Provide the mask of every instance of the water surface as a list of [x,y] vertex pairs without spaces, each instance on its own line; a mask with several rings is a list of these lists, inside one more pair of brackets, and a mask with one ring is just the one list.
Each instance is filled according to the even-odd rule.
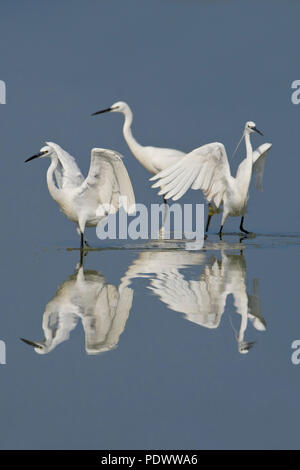
[[[9,265],[10,254],[6,254],[9,279],[3,303],[8,306],[1,316],[1,337],[7,342],[7,365],[1,367],[1,448],[176,448],[292,448],[298,446],[298,394],[300,369],[291,362],[291,343],[300,336],[298,272],[299,234],[265,235],[242,239],[237,234],[226,234],[221,242],[216,235],[209,235],[202,250],[185,250],[185,241],[112,244],[99,243],[100,249],[87,251],[81,267],[79,250],[66,247],[22,251],[24,269]],[[32,345],[25,344],[20,337],[30,341]]]

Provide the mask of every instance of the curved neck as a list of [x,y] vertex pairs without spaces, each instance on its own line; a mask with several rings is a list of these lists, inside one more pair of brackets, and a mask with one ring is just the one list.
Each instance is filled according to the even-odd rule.
[[245,140],[246,152],[246,157],[243,163],[243,171],[239,172],[237,176],[237,178],[242,187],[242,189],[248,192],[252,174],[253,160],[253,152],[251,143],[250,138],[250,134],[246,131],[244,136]]
[[59,198],[59,189],[57,188],[55,184],[53,175],[56,168],[58,164],[58,159],[56,155],[55,156],[51,156],[51,163],[47,171],[47,183],[50,194],[53,198],[54,200],[58,202]]
[[140,153],[140,152],[143,148],[143,146],[139,144],[133,136],[132,133],[131,129],[131,125],[133,120],[133,115],[131,110],[129,106],[128,107],[124,109],[123,113],[125,118],[123,128],[123,134],[126,141],[130,149],[136,158],[142,163],[142,157]]
[[247,160],[248,160],[252,163],[253,152],[251,143],[250,139],[250,135],[247,131],[247,133],[245,133],[245,138],[246,152],[246,156]]

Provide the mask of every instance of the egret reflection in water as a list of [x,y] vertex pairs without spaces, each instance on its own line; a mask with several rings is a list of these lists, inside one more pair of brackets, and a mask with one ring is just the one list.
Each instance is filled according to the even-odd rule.
[[[234,253],[226,253],[224,247],[230,249],[230,244],[224,244],[221,253],[221,259],[217,256],[211,256],[207,259],[205,253],[199,253],[180,251],[142,252],[128,269],[123,280],[129,286],[133,278],[150,278],[148,287],[171,310],[184,314],[184,318],[205,328],[214,329],[218,328],[225,309],[228,295],[232,295],[236,312],[241,316],[240,326],[237,332],[231,321],[240,353],[247,353],[254,343],[245,341],[245,333],[249,323],[258,331],[265,331],[266,324],[261,314],[258,290],[258,279],[253,280],[253,294],[248,294],[246,284],[246,264],[244,255],[242,250]],[[179,271],[193,265],[204,265],[203,271],[197,280],[189,280],[184,277],[186,273]]]
[[46,354],[53,350],[61,343],[68,340],[72,331],[76,326],[79,320],[81,320],[85,335],[85,349],[88,354],[96,354],[114,349],[118,344],[120,336],[124,330],[131,309],[133,298],[133,290],[121,284],[117,289],[114,285],[108,284],[102,274],[96,271],[85,270],[81,261],[74,274],[60,285],[55,295],[45,307],[42,325],[45,338],[42,342],[22,339],[26,343],[34,347],[35,351],[40,354]]
[[[74,274],[61,284],[52,300],[46,305],[42,323],[45,339],[41,341],[22,340],[35,348],[36,353],[47,354],[61,343],[67,340],[80,319],[85,333],[85,347],[87,354],[96,354],[114,349],[118,344],[120,336],[124,330],[133,303],[133,290],[131,286],[134,279],[145,278],[148,288],[171,310],[183,314],[185,319],[205,328],[214,329],[219,327],[227,302],[227,298],[232,294],[235,311],[240,315],[239,329],[234,327],[231,315],[229,318],[240,353],[247,353],[255,342],[245,340],[246,329],[252,325],[257,331],[265,331],[266,325],[261,314],[257,279],[253,280],[253,291],[250,295],[247,289],[247,269],[241,243],[230,244],[222,242],[216,245],[206,243],[205,251],[198,252],[179,249],[157,250],[149,249],[141,252],[128,268],[118,287],[108,284],[100,272],[83,269],[83,256]],[[190,267],[202,267],[200,276],[192,273]]]

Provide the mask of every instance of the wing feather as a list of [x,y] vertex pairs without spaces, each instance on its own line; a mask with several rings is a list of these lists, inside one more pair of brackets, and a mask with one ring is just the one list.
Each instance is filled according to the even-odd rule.
[[50,147],[56,152],[59,162],[59,163],[55,171],[55,175],[58,187],[60,188],[73,187],[77,187],[81,185],[84,179],[80,170],[76,163],[74,157],[64,150],[57,144],[52,142],[45,142]]
[[[257,148],[253,153],[253,171],[255,175],[255,185],[258,191],[262,191],[262,184],[265,164],[266,162],[266,157],[268,152],[273,145],[269,143],[264,143]],[[246,158],[240,164],[237,171],[237,178],[239,173],[243,171],[243,168],[246,163]]]
[[118,152],[106,149],[94,148],[91,153],[91,161],[89,173],[85,181],[86,184],[90,190],[96,191],[98,195],[99,205],[110,205],[111,207],[110,213],[115,212],[122,205],[127,213],[133,213],[135,209],[135,197],[131,182],[127,171],[122,161],[122,157]]
[[253,154],[253,170],[255,174],[256,178],[255,185],[256,183],[256,188],[260,191],[262,191],[263,187],[262,182],[263,184],[264,167],[265,169],[266,157],[268,152],[272,146],[272,144],[268,143],[266,143],[257,148]]
[[190,187],[193,182],[195,177],[194,176],[193,172],[191,171],[190,175],[184,180],[184,184],[181,185],[181,188],[173,198],[175,201],[181,198]]
[[166,199],[171,198],[177,200],[184,195],[189,188],[202,190],[207,200],[214,203],[218,208],[221,203],[226,188],[231,177],[230,170],[225,149],[223,144],[217,142],[202,146],[189,153],[177,163],[159,173],[150,179],[155,182],[152,187],[161,187],[159,194],[164,194]]

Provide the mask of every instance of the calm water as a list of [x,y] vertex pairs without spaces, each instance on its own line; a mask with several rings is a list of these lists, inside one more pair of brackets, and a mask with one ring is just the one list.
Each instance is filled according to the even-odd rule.
[[[1,2],[0,29],[1,78],[7,85],[7,104],[0,106],[1,301],[0,339],[7,343],[7,365],[0,365],[0,448],[101,448],[199,449],[232,448],[299,448],[299,408],[300,366],[291,364],[292,342],[300,337],[299,244],[299,105],[292,103],[292,81],[299,79],[300,2],[276,0],[166,0],[125,0],[105,1],[62,0],[49,2],[10,2]],[[141,144],[179,149],[187,152],[207,142],[224,142],[233,172],[246,153],[242,145],[234,159],[230,158],[248,120],[253,120],[266,137],[253,136],[253,148],[267,141],[273,145],[266,165],[263,194],[251,191],[245,227],[263,235],[240,241],[238,235],[225,235],[222,243],[211,234],[202,250],[185,250],[185,243],[101,244],[104,250],[88,252],[81,269],[78,250],[68,250],[79,243],[74,227],[59,212],[46,187],[46,160],[24,165],[24,160],[39,151],[46,141],[54,141],[74,156],[84,175],[88,173],[91,147],[111,148],[121,152],[133,184],[137,202],[148,206],[159,201],[148,180],[150,175],[131,154],[122,134],[122,117],[114,113],[92,118],[90,114],[119,100],[128,101],[134,113],[133,134]],[[198,191],[189,191],[179,203],[203,203]],[[224,231],[236,231],[239,220],[228,217]],[[92,246],[100,243],[92,229],[86,234]],[[213,218],[211,232],[219,230],[220,218]],[[20,341],[21,337],[34,343],[35,347]]]
[[[298,430],[299,404],[298,398],[300,367],[291,363],[291,342],[300,338],[298,259],[300,242],[299,234],[273,235],[241,240],[237,235],[226,235],[221,242],[213,235],[208,238],[202,250],[187,251],[183,242],[159,242],[108,246],[102,243],[104,249],[89,251],[80,268],[79,251],[63,248],[25,250],[18,246],[13,257],[9,249],[5,251],[2,269],[6,276],[0,327],[0,337],[7,343],[7,364],[1,366],[1,448],[124,448],[293,448],[299,446]],[[36,347],[23,343],[19,337],[32,341]],[[22,264],[18,265],[16,253],[22,258]]]

